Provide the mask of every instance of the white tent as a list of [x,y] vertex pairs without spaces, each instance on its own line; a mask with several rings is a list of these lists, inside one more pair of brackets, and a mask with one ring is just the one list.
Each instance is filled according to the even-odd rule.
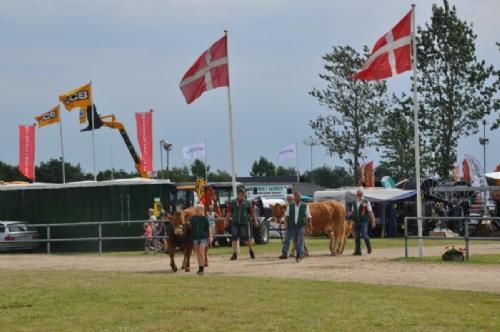
[[[415,197],[416,195],[416,190],[404,190],[392,188],[387,188],[376,187],[372,188],[363,188],[364,196],[372,202],[390,202],[403,200]],[[314,201],[337,200],[343,202],[343,203],[355,200],[357,187],[350,187],[346,188],[343,188],[319,191],[314,192]]]

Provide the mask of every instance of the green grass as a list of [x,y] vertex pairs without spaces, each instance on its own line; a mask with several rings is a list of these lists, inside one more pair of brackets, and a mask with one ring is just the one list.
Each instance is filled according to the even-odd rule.
[[396,259],[397,261],[406,262],[434,263],[453,264],[500,264],[500,254],[471,254],[468,261],[460,262],[447,261],[443,261],[441,256],[432,256],[420,258],[418,257],[400,258]]
[[[271,239],[269,243],[264,245],[254,245],[253,247],[256,254],[273,254],[280,255],[282,243],[279,239]],[[393,248],[404,248],[404,238],[386,239],[374,238],[376,239],[371,239],[374,249]],[[314,252],[321,251],[328,251],[329,240],[325,238],[306,238],[306,243],[310,251]],[[463,241],[455,240],[456,241],[444,240],[424,240],[424,246],[440,246],[444,247],[453,244],[459,246],[463,246]],[[232,251],[231,247],[223,247],[217,246],[210,249],[210,256],[225,255],[230,255]],[[104,255],[117,256],[135,256],[144,255],[143,250],[138,250],[140,251],[105,252]],[[346,254],[354,251],[354,239],[348,239],[345,249]],[[414,247],[418,246],[418,240],[409,240],[408,243],[410,247]],[[474,241],[473,244],[491,244],[491,241]],[[95,251],[90,253],[82,253],[85,254],[96,255]]]
[[461,331],[500,330],[500,317],[497,312],[500,305],[500,295],[486,293],[425,289],[316,281],[268,279],[264,278],[222,277],[208,274],[202,277],[193,275],[162,273],[126,273],[74,271],[49,271],[23,272],[1,270],[0,275],[3,284],[0,299],[0,326],[11,331],[76,331],[80,330],[93,331],[113,330],[130,331],[206,331],[219,330],[242,331],[339,331],[353,330],[364,331]]

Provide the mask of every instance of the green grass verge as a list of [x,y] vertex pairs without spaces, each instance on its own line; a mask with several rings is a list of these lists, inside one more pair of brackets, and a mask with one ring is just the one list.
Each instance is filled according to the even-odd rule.
[[420,258],[419,257],[399,258],[395,260],[405,262],[430,263],[455,264],[500,264],[500,254],[471,254],[468,261],[460,262],[447,261],[443,261],[441,256],[432,256]]
[[[262,245],[254,245],[253,247],[256,254],[273,254],[280,255],[282,243],[279,239],[271,239],[268,244]],[[375,238],[376,239],[371,239],[374,249],[393,248],[404,248],[404,239],[402,238],[383,239]],[[329,246],[329,240],[325,238],[306,238],[306,243],[310,251],[314,252],[321,251],[327,251]],[[449,246],[453,244],[457,246],[463,246],[463,241],[455,240],[456,241],[444,240],[424,240],[424,246]],[[225,255],[230,255],[232,251],[231,247],[223,247],[217,246],[210,249],[210,256]],[[112,252],[105,252],[104,255],[117,256],[138,256],[144,254],[142,250],[138,251]],[[345,249],[346,254],[354,251],[354,239],[348,239]],[[418,240],[409,240],[408,243],[410,247],[414,247],[418,246]],[[473,244],[491,244],[491,241],[474,241]],[[97,253],[83,253],[86,254],[94,255]],[[246,253],[246,249],[241,250]]]
[[126,273],[74,271],[52,271],[20,272],[2,270],[0,274],[3,290],[0,299],[0,325],[10,331],[76,331],[80,330],[93,331],[113,330],[132,331],[202,331],[224,330],[237,331],[343,331],[351,330],[366,331],[459,331],[500,330],[500,317],[497,312],[500,305],[500,295],[483,293],[329,282],[256,278],[222,277],[208,274],[203,277],[165,273]]

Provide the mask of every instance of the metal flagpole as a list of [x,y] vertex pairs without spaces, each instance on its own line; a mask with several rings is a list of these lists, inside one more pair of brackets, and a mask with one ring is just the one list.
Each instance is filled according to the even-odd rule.
[[[413,90],[414,112],[414,121],[415,143],[415,161],[417,201],[417,212],[418,236],[421,237],[423,236],[422,227],[422,213],[421,190],[420,167],[420,162],[419,129],[418,113],[417,88],[417,53],[416,40],[415,17],[415,4],[412,4],[412,39],[413,43],[412,47],[413,63]],[[423,258],[423,239],[418,239],[419,253],[419,257]]]
[[65,182],[65,161],[64,154],[63,139],[62,122],[62,118],[60,110],[60,107],[58,107],[59,124],[61,125],[59,126],[60,132],[60,137],[61,151],[62,169],[62,175],[63,185]]
[[298,157],[298,146],[296,141],[295,144],[295,153],[296,167],[297,179],[297,183],[301,182],[300,181],[299,174]]
[[[92,140],[93,160],[93,167],[94,181],[97,181],[96,170],[96,166],[95,147],[95,143],[94,124],[94,112],[93,95],[90,101],[91,103],[91,110],[92,130]],[[90,88],[92,91],[92,81],[90,81]]]
[[207,141],[205,138],[204,143],[204,154],[205,174],[205,182],[208,182],[208,174],[207,157]]
[[[233,120],[231,103],[230,90],[230,85],[228,81],[227,91],[228,101],[229,124],[230,146],[230,151],[232,170],[232,182],[233,196],[235,199],[237,195],[236,188],[235,164],[234,151],[234,141]],[[228,79],[229,77],[229,55],[227,49],[227,57]],[[224,30],[225,35],[227,39],[228,30]],[[227,43],[226,45],[228,50]]]

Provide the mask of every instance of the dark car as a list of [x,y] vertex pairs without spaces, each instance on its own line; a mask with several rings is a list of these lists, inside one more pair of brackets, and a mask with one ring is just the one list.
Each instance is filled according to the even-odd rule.
[[42,243],[38,242],[29,242],[26,240],[35,240],[39,239],[39,235],[35,228],[29,224],[23,222],[5,221],[0,221],[0,252],[13,251],[34,251],[39,249]]

